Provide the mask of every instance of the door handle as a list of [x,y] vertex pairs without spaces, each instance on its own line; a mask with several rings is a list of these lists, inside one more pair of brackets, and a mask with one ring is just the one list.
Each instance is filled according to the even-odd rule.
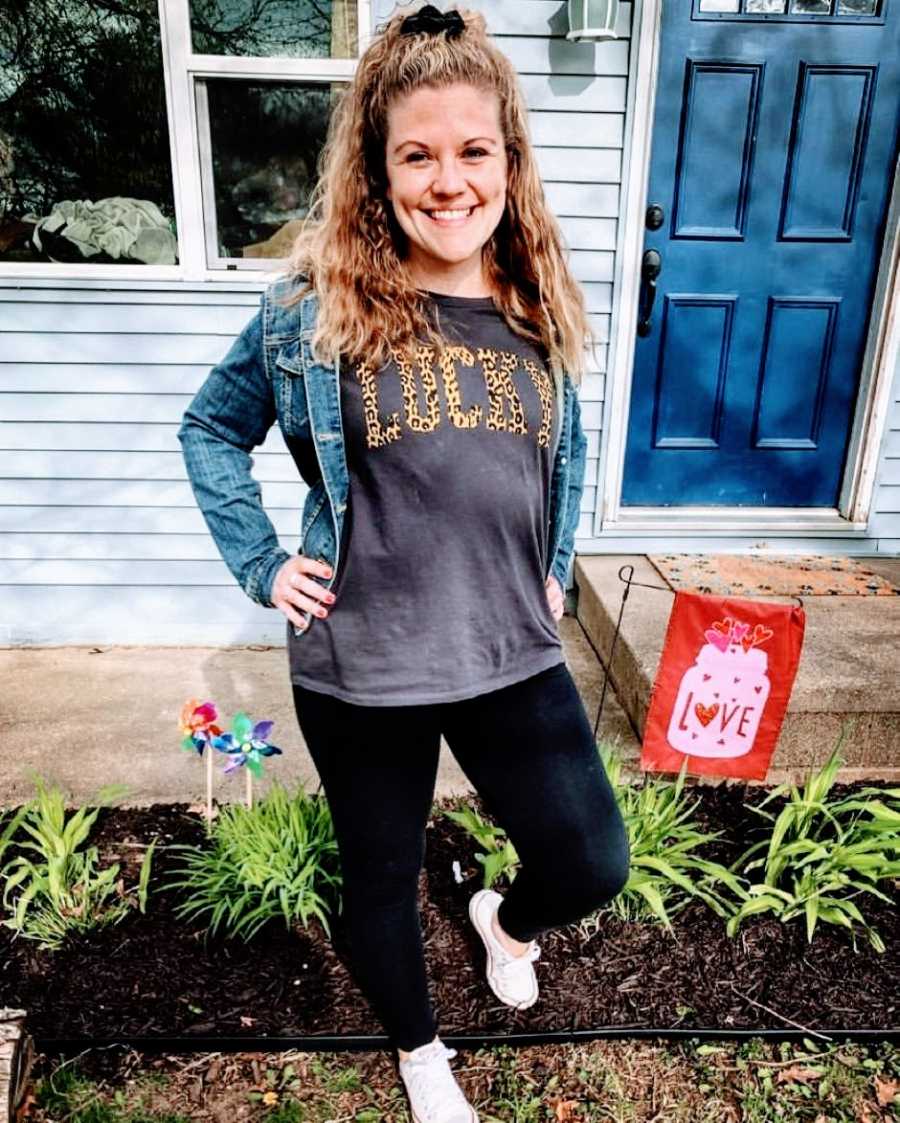
[[654,249],[648,249],[643,254],[641,270],[641,284],[639,298],[637,333],[641,338],[649,335],[652,329],[651,317],[657,289],[657,279],[661,273],[662,259],[660,253]]

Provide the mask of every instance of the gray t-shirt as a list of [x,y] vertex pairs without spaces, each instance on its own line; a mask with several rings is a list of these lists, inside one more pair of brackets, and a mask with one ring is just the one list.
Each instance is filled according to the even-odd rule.
[[455,347],[439,365],[432,349],[421,343],[415,362],[392,360],[380,370],[367,363],[341,364],[340,380],[342,420],[350,482],[333,602],[325,619],[312,615],[305,634],[296,637],[287,621],[291,682],[362,705],[403,705],[454,701],[497,689],[563,662],[562,647],[544,587],[553,445],[559,421],[552,375],[540,350],[510,330],[490,297],[462,297],[431,293],[442,336]]

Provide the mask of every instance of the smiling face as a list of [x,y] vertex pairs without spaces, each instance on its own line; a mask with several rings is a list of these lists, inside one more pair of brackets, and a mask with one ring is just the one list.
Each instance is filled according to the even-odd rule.
[[408,237],[408,260],[413,281],[418,287],[470,296],[490,295],[482,270],[482,249],[500,222],[506,204],[507,162],[497,95],[463,83],[439,88],[423,87],[394,101],[389,111],[386,150],[387,195],[397,220]]

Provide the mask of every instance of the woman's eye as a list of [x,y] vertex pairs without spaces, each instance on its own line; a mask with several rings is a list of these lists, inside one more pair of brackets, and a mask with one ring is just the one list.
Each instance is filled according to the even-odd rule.
[[427,159],[427,155],[423,152],[416,152],[410,154],[407,158],[408,161],[420,162],[415,159],[415,158],[420,156]]
[[469,154],[474,154],[478,156],[486,155],[486,151],[481,148],[470,148],[465,151]]

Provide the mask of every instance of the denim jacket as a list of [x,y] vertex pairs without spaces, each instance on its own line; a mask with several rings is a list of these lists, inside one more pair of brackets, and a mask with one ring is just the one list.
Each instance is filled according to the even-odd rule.
[[[288,310],[273,301],[295,283],[286,278],[272,282],[261,296],[260,307],[220,363],[213,368],[185,411],[177,434],[194,495],[223,560],[247,595],[262,606],[272,607],[271,594],[276,572],[292,555],[279,544],[275,530],[262,505],[260,486],[251,474],[251,450],[262,443],[275,420],[308,490],[301,514],[299,553],[330,564],[329,588],[338,574],[338,555],[350,487],[339,402],[339,362],[321,363],[314,360],[310,346],[317,315],[317,296],[313,291]],[[573,550],[584,478],[586,438],[582,429],[577,392],[568,374],[554,372],[561,422],[556,428],[550,499],[547,576],[552,573],[565,591]],[[313,614],[301,611],[306,628]],[[296,638],[306,633],[292,624]]]

